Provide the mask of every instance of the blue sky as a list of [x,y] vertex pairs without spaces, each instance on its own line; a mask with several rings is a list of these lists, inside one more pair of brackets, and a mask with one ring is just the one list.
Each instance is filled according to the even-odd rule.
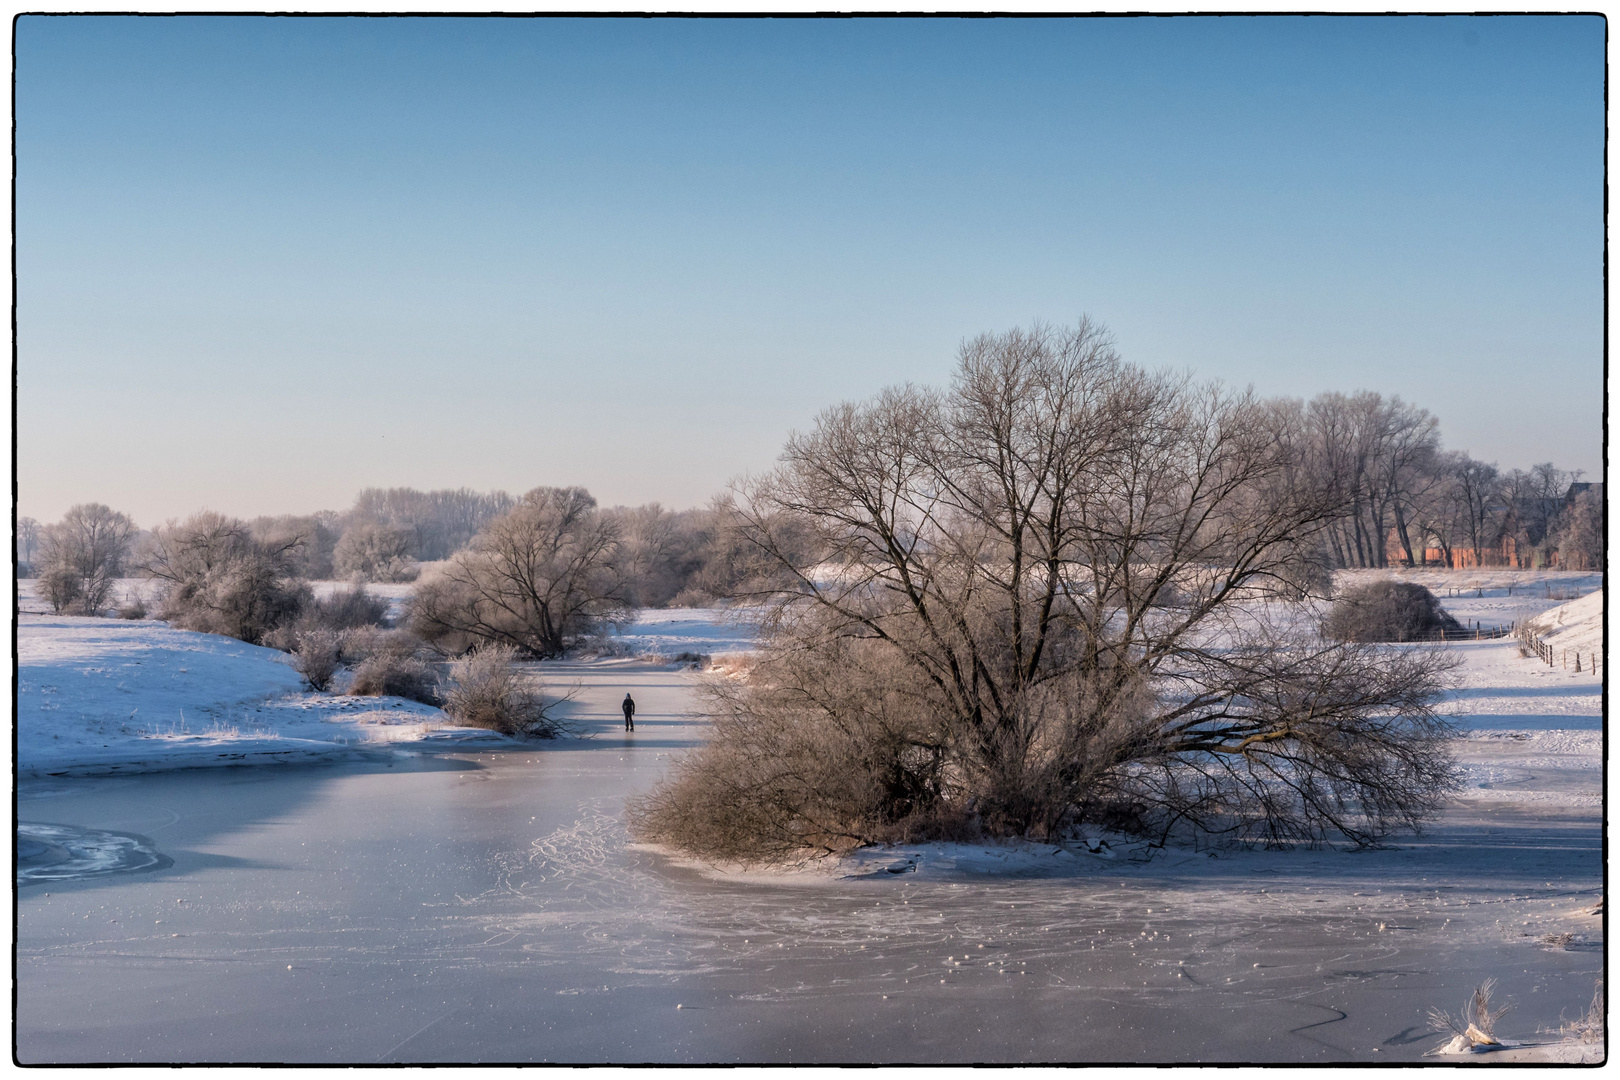
[[1366,388],[1403,396],[1440,416],[1447,445],[1512,468],[1547,460],[1595,474],[1602,468],[1603,21],[1596,17],[853,20],[27,18],[16,24],[19,510],[50,521],[76,501],[103,500],[148,525],[204,507],[242,515],[343,508],[363,486],[508,488],[581,483],[606,503],[700,504],[737,474],[770,467],[786,435],[828,405],[907,380],[943,385],[964,336],[1086,314],[1110,326],[1126,359],[1292,396]]

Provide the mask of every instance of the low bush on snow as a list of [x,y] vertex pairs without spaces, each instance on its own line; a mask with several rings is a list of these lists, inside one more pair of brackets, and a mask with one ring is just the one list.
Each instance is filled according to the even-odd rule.
[[294,669],[298,671],[312,690],[324,692],[329,689],[340,667],[340,636],[334,631],[322,627],[302,631],[297,637],[292,650]]
[[436,706],[440,700],[435,673],[431,663],[418,655],[382,650],[370,656],[356,667],[348,693],[365,696],[396,696]]
[[388,599],[369,594],[361,584],[348,589],[340,590],[323,599],[310,597],[294,617],[264,635],[262,644],[290,652],[299,652],[299,642],[313,631],[327,631],[340,637],[356,630],[378,628],[385,621],[388,611]]
[[459,724],[493,730],[510,735],[551,738],[562,733],[562,725],[551,715],[541,693],[532,686],[516,663],[517,649],[508,645],[487,645],[454,662],[442,695],[444,712]]
[[329,597],[315,600],[302,615],[314,624],[337,631],[362,627],[379,626],[386,623],[389,609],[389,602],[386,597],[372,595],[359,583],[349,589],[336,591]]
[[1380,580],[1346,590],[1335,602],[1323,626],[1326,637],[1342,641],[1361,642],[1407,642],[1431,639],[1442,631],[1462,633],[1465,628],[1441,608],[1439,601],[1430,590],[1419,584],[1390,580]]

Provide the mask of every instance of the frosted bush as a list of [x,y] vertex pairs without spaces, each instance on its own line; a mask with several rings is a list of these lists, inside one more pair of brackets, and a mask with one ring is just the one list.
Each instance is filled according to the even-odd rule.
[[530,682],[516,663],[517,649],[508,645],[487,645],[455,662],[443,691],[444,711],[459,724],[489,729],[511,735],[552,738],[562,733],[562,725],[551,715],[542,695]]
[[298,635],[293,652],[293,666],[304,678],[312,690],[323,692],[329,689],[340,665],[340,636],[332,630],[316,628],[304,631]]

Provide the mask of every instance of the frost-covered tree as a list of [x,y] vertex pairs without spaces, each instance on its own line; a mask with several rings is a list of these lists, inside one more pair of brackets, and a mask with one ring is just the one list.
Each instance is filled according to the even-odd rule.
[[1408,564],[1420,561],[1413,533],[1418,504],[1440,476],[1438,421],[1426,411],[1403,401],[1367,391],[1349,395],[1334,392],[1316,396],[1307,407],[1312,446],[1309,457],[1317,472],[1317,482],[1332,484],[1346,495],[1345,506],[1324,537],[1339,566],[1383,567],[1388,565],[1388,540],[1393,531]]
[[57,613],[95,614],[102,609],[110,598],[117,578],[121,577],[137,527],[128,517],[98,502],[73,506],[60,522],[43,530],[39,540],[39,564],[35,569],[45,596]]
[[18,563],[25,567],[32,564],[41,533],[40,523],[35,518],[24,516],[17,519],[15,539],[15,557]]
[[1561,566],[1571,569],[1601,569],[1603,565],[1604,541],[1604,506],[1600,488],[1578,492],[1560,516],[1557,546]]
[[137,562],[141,574],[165,583],[162,617],[183,628],[234,637],[251,643],[260,644],[267,633],[294,619],[311,598],[310,588],[296,573],[298,548],[305,542],[299,534],[273,542],[257,539],[246,522],[206,510],[182,522],[171,521],[153,531]]
[[1502,492],[1506,509],[1504,532],[1515,540],[1516,561],[1521,569],[1548,565],[1557,546],[1558,519],[1571,483],[1581,474],[1563,470],[1549,462],[1535,465],[1529,470],[1513,470],[1503,478]]
[[295,573],[303,579],[322,580],[332,578],[334,550],[342,532],[338,514],[332,511],[320,511],[314,514],[268,516],[255,518],[248,524],[253,538],[271,548],[287,550]]
[[419,572],[413,554],[416,542],[413,532],[405,527],[369,520],[362,520],[349,525],[336,545],[333,556],[334,573],[345,579],[378,582],[413,581]]
[[1462,454],[1452,472],[1459,500],[1463,508],[1466,545],[1473,555],[1475,567],[1484,565],[1487,550],[1495,548],[1501,538],[1504,525],[1504,497],[1501,477],[1496,464],[1487,464]]
[[527,493],[513,510],[489,522],[468,547],[452,557],[440,571],[417,585],[411,601],[411,626],[420,636],[456,653],[476,643],[509,644],[527,657],[559,657],[569,645],[609,621],[627,617],[632,583],[622,565],[622,525],[616,517],[602,513],[585,489],[540,487]]
[[370,489],[359,493],[348,516],[350,523],[369,521],[406,530],[412,538],[408,554],[413,558],[425,561],[443,560],[463,547],[493,518],[510,510],[516,501],[504,491],[478,492],[466,488],[429,491],[425,492],[410,488]]

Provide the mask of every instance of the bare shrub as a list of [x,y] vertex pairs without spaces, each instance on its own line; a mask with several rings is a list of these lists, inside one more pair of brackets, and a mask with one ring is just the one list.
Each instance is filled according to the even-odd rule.
[[306,608],[303,617],[313,624],[337,631],[361,627],[382,625],[386,622],[390,606],[387,598],[368,593],[362,584],[356,584],[348,589],[338,589],[326,598],[317,599]]
[[527,493],[513,510],[489,522],[467,549],[456,554],[438,574],[418,585],[411,600],[410,627],[421,637],[454,654],[475,643],[510,644],[526,657],[553,658],[603,625],[627,617],[628,584],[618,560],[621,526],[616,518],[598,512],[595,500],[581,488],[538,488]]
[[70,614],[83,612],[86,606],[83,602],[83,580],[79,574],[65,567],[44,570],[39,578],[39,590],[56,614]]
[[403,642],[390,642],[388,646],[372,653],[358,663],[347,691],[352,694],[366,696],[396,696],[432,705],[439,704],[438,682],[433,666],[428,660],[412,651],[404,651]]
[[343,664],[356,665],[379,654],[401,657],[416,656],[425,659],[437,654],[435,650],[429,650],[423,641],[407,630],[386,628],[378,626],[361,626],[340,631],[340,653]]
[[1432,1029],[1437,1032],[1451,1032],[1455,1037],[1441,1052],[1462,1052],[1474,1046],[1500,1044],[1495,1035],[1495,1022],[1514,1007],[1510,1004],[1492,1010],[1491,1003],[1496,981],[1489,977],[1476,988],[1457,1015],[1438,1009],[1431,1009],[1428,1016]]
[[[416,651],[415,637],[404,631],[392,631],[377,627],[356,627],[340,632],[340,656],[343,663],[354,665],[381,651],[391,651],[410,655]],[[408,645],[392,646],[388,642],[395,637],[412,643]]]
[[1096,326],[1019,332],[967,342],[950,392],[902,388],[824,412],[812,433],[792,437],[777,471],[740,486],[727,530],[751,551],[737,595],[767,610],[761,656],[746,686],[715,684],[713,736],[635,807],[640,834],[703,854],[762,859],[907,835],[1059,836],[1097,822],[1165,838],[1189,830],[1272,844],[1374,843],[1394,829],[1417,827],[1455,783],[1438,705],[1451,662],[1443,652],[1320,640],[1296,597],[1320,579],[1321,531],[1344,510],[1345,490],[1298,467],[1308,438],[1297,408],[1124,366]]
[[[340,641],[348,631],[377,627],[386,619],[389,604],[386,598],[374,596],[366,592],[363,585],[358,584],[347,590],[340,589],[325,599],[309,598],[294,618],[265,633],[261,640],[263,645],[295,653],[303,636],[314,630],[332,631],[335,640]],[[412,650],[417,645],[413,637]]]
[[340,666],[340,635],[333,630],[313,627],[299,633],[293,649],[293,666],[303,677],[311,689],[320,692],[329,690]]
[[[961,816],[941,811],[950,772],[926,698],[911,691],[903,677],[850,679],[847,674],[856,654],[874,652],[866,642],[845,642],[843,649],[767,652],[747,683],[715,677],[704,684],[712,726],[707,745],[676,764],[670,779],[630,804],[631,823],[639,836],[712,857],[747,862],[785,859],[807,852],[835,853],[872,842],[970,838],[972,831]],[[887,657],[868,656],[879,668],[879,677]]]
[[45,528],[39,539],[39,559],[36,569],[40,577],[42,591],[56,613],[97,615],[110,601],[117,579],[122,575],[136,529],[134,523],[126,516],[98,503],[73,506],[59,523]]
[[313,598],[308,585],[294,574],[292,555],[303,540],[293,535],[274,545],[254,538],[245,522],[205,510],[182,523],[170,522],[155,531],[137,563],[140,572],[165,584],[162,617],[185,629],[221,634],[256,644],[277,627],[294,620]]
[[127,620],[141,620],[147,618],[148,610],[144,598],[138,589],[131,588],[118,608],[117,613],[119,618]]
[[553,739],[563,732],[563,725],[552,713],[539,689],[534,686],[517,665],[517,649],[508,645],[487,645],[455,661],[442,692],[444,711],[459,724],[492,730],[511,735]]
[[1346,589],[1334,603],[1323,625],[1324,635],[1342,641],[1369,642],[1409,642],[1430,639],[1443,632],[1462,634],[1465,628],[1441,608],[1439,601],[1430,590],[1416,583],[1382,580]]

